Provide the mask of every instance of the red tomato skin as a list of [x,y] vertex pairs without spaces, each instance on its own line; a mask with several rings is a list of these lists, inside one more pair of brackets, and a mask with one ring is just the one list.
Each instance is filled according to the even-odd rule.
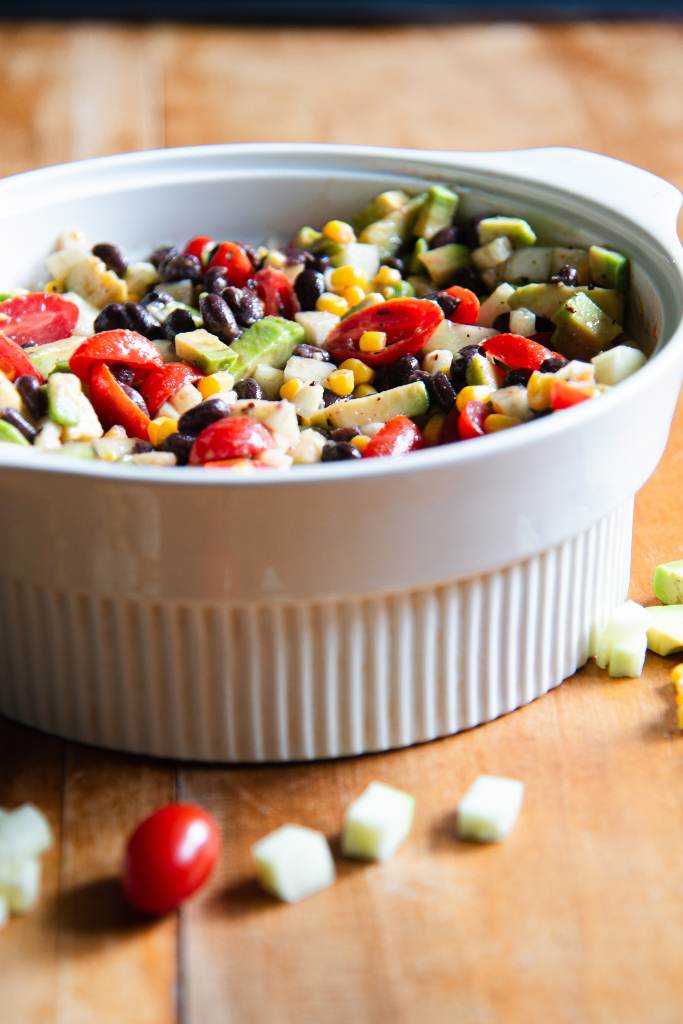
[[400,415],[392,418],[373,436],[363,452],[363,458],[388,456],[393,457],[403,455],[422,446],[422,435],[416,424],[408,417]]
[[110,330],[93,335],[85,340],[74,352],[69,362],[70,369],[83,381],[87,381],[94,366],[98,364],[121,364],[136,371],[136,375],[142,377],[146,371],[163,366],[163,361],[158,349],[151,341],[136,332],[127,330]]
[[196,438],[191,451],[189,461],[193,465],[202,465],[208,462],[253,458],[262,452],[275,446],[275,442],[270,432],[261,424],[245,416],[238,416],[216,421],[204,429]]
[[440,445],[457,442],[460,439],[458,429],[459,411],[455,405],[447,415],[442,427],[438,443]]
[[254,268],[244,249],[235,242],[220,242],[208,263],[208,267],[222,267],[230,284],[237,287],[243,287],[249,278],[253,276]]
[[559,411],[573,406],[589,399],[591,396],[574,387],[568,382],[561,379],[557,379],[552,382],[550,395],[551,399],[551,407],[553,411]]
[[264,267],[253,276],[256,283],[257,293],[263,304],[266,316],[279,316],[292,320],[300,308],[292,283],[283,272],[270,267]]
[[543,345],[531,339],[519,335],[504,333],[492,337],[483,342],[481,346],[487,356],[492,357],[504,364],[508,369],[513,370],[517,369],[538,370],[544,361],[552,357],[553,353]]
[[215,245],[215,239],[207,235],[200,235],[194,237],[188,242],[183,251],[185,255],[195,255],[204,265],[206,262],[207,251]]
[[149,914],[158,915],[172,911],[202,886],[213,871],[219,852],[221,843],[219,830],[213,817],[195,804],[173,803],[161,808],[142,821],[129,838],[126,849],[123,872],[123,886],[127,899],[135,908]]
[[158,411],[163,404],[168,401],[187,383],[192,383],[201,378],[202,374],[193,367],[183,363],[169,363],[159,367],[155,367],[145,377],[140,387],[140,391],[148,407],[152,417],[156,416]]
[[20,346],[11,339],[0,333],[0,370],[12,381],[16,380],[18,376],[27,375],[32,376],[42,383],[44,379]]
[[[444,313],[436,303],[412,298],[390,300],[351,315],[340,322],[328,337],[327,348],[334,359],[339,362],[351,357],[359,359],[367,365],[378,366],[390,365],[404,355],[412,355],[422,349],[435,329],[444,319]],[[374,353],[362,352],[358,346],[359,339],[365,331],[381,331],[387,334],[387,347],[381,351]]]
[[100,363],[93,368],[89,381],[90,397],[96,412],[106,429],[117,424],[123,426],[129,437],[135,437],[141,440],[148,440],[149,419],[126,394],[106,364]]
[[458,433],[461,440],[466,440],[481,436],[485,433],[483,423],[489,412],[489,408],[486,403],[476,400],[472,400],[466,404],[464,409],[460,413],[458,420]]
[[6,336],[20,345],[29,344],[39,345],[71,337],[79,317],[78,307],[73,303],[56,294],[48,293],[34,292],[23,296],[18,296],[0,303],[0,329]]
[[469,289],[457,285],[446,289],[446,293],[452,297],[459,300],[459,304],[456,310],[447,317],[452,322],[468,325],[472,325],[476,324],[480,310],[480,303],[476,294]]

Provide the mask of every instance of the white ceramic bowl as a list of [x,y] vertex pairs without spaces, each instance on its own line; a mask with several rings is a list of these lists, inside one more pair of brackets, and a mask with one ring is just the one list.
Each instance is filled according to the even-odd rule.
[[93,239],[114,240],[139,251],[204,230],[228,237],[286,236],[300,224],[347,215],[381,189],[444,180],[458,184],[469,208],[521,212],[563,242],[598,240],[631,254],[634,266],[633,329],[659,346],[646,368],[598,401],[474,443],[433,449],[404,459],[321,466],[241,478],[192,468],[178,471],[77,462],[0,445],[0,660],[0,710],[25,723],[86,742],[150,754],[222,761],[260,761],[332,757],[411,744],[474,726],[520,706],[558,684],[586,660],[590,624],[627,594],[633,496],[654,469],[664,448],[683,368],[681,248],[674,230],[681,197],[675,188],[642,170],[583,151],[552,149],[507,153],[465,154],[304,145],[246,145],[163,151],[107,158],[25,174],[0,182],[0,283],[21,284],[34,275],[60,230],[78,225]]

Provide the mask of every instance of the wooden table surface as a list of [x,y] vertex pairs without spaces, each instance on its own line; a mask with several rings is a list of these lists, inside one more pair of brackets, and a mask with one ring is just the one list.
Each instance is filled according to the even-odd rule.
[[[0,937],[0,1019],[11,1024],[252,1024],[374,1024],[378,1022],[677,1024],[683,1019],[683,904],[681,886],[683,736],[677,734],[669,662],[650,655],[643,680],[613,682],[592,667],[524,710],[454,738],[387,755],[285,768],[227,769],[146,761],[67,744],[0,720],[0,807],[32,799],[49,814],[57,840],[47,858],[44,897],[37,912],[13,922]],[[497,26],[317,30],[0,25],[0,173],[108,152],[167,145],[250,140],[309,140],[466,148],[499,148],[549,144],[576,144],[640,163],[683,186],[683,26],[659,25]],[[404,850],[384,867],[341,863],[337,886],[291,908],[260,895],[253,882],[248,849],[254,840],[289,819],[336,834],[346,803],[375,777],[405,788],[417,795],[417,824]],[[214,812],[223,829],[224,851],[218,872],[207,889],[178,916],[147,924],[134,920],[123,906],[115,880],[126,834],[143,815],[177,796],[197,801]],[[663,463],[638,498],[632,595],[650,600],[650,576],[655,562],[683,555],[683,405]],[[528,786],[519,826],[506,845],[483,848],[459,845],[453,836],[453,809],[470,780],[483,771],[519,776]]]

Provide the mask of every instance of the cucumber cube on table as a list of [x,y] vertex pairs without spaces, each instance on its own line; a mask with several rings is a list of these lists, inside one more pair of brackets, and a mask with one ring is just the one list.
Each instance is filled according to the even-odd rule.
[[515,825],[523,802],[524,785],[521,781],[498,776],[480,775],[470,787],[458,807],[458,834],[461,839],[483,842],[496,842],[504,840]]
[[663,656],[678,652],[683,651],[683,604],[671,604],[645,608],[647,619],[647,644],[650,650]]
[[348,808],[345,816],[342,837],[342,849],[345,856],[361,859],[384,861],[392,857],[409,834],[413,821],[415,801],[413,796],[381,782],[372,782],[361,795]]
[[600,668],[608,669],[611,677],[638,677],[642,674],[647,646],[647,621],[646,610],[634,601],[627,601],[611,613],[603,628],[595,628],[592,645],[597,664]]
[[26,913],[36,905],[40,894],[41,880],[41,862],[34,857],[19,861],[0,861],[0,897],[13,914]]
[[683,560],[679,560],[661,564],[656,567],[653,579],[653,590],[657,598],[665,605],[683,604]]
[[258,881],[264,890],[281,900],[292,903],[332,885],[335,879],[335,869],[328,843],[324,835],[314,830],[296,825],[284,825],[259,841],[252,848],[252,855],[256,864]]
[[15,862],[38,856],[47,850],[52,844],[52,834],[46,818],[35,806],[27,803],[11,811],[0,813],[0,862]]

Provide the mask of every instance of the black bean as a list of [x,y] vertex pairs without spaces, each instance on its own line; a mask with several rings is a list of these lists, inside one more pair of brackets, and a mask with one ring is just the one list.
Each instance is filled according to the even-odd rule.
[[173,301],[172,297],[164,291],[153,289],[145,294],[143,298],[140,300],[140,304],[145,307],[154,304],[162,307]]
[[222,340],[228,342],[235,340],[241,333],[231,309],[223,297],[219,295],[209,294],[202,297],[200,301],[200,311],[205,328],[211,333],[215,334]]
[[504,378],[502,387],[522,386],[526,386],[527,383],[532,371],[525,369],[518,369],[507,372]]
[[32,444],[38,432],[19,411],[11,408],[5,408],[0,413],[0,418],[13,426],[26,438]]
[[187,464],[194,441],[193,435],[176,432],[167,437],[158,447],[158,450],[170,452],[176,456],[177,464],[182,466]]
[[225,418],[229,415],[229,407],[225,400],[219,397],[214,397],[206,400],[186,411],[180,418],[178,422],[178,431],[190,435],[197,435],[212,423]]
[[238,325],[247,328],[265,316],[263,305],[257,294],[249,288],[240,289],[233,286],[228,286],[222,292],[222,296],[229,306]]
[[410,374],[410,375],[405,383],[413,383],[419,381],[423,382],[427,391],[428,396],[431,403],[436,401],[436,396],[434,388],[434,376],[428,372],[419,369]]
[[461,303],[461,299],[451,295],[444,291],[437,293],[430,298],[439,305],[447,319],[456,311]]
[[551,282],[570,286],[578,286],[578,272],[576,268],[567,264],[559,268],[559,269],[550,279]]
[[429,249],[437,248],[449,244],[462,242],[465,232],[460,228],[454,225],[450,225],[436,233],[429,241]]
[[153,445],[148,441],[138,439],[135,443],[133,450],[133,454],[145,454],[151,452],[155,450]]
[[47,397],[45,388],[41,386],[36,378],[30,375],[21,375],[14,381],[15,387],[27,408],[30,414],[34,419],[39,420],[47,414]]
[[304,269],[296,278],[294,284],[294,288],[302,310],[306,311],[315,309],[318,298],[322,295],[325,290],[325,280],[323,274],[316,270],[310,269]]
[[251,378],[246,378],[236,383],[234,390],[237,395],[238,399],[259,400],[263,398],[263,393],[261,387],[255,379]]
[[473,249],[480,247],[479,231],[478,230],[480,222],[488,216],[494,216],[494,214],[485,214],[472,218],[467,225],[466,234],[466,244]]
[[114,377],[120,384],[125,385],[132,386],[135,379],[135,374],[133,370],[121,364],[115,364],[109,368]]
[[120,303],[110,303],[103,308],[95,319],[94,324],[95,332],[100,332],[125,328],[127,324],[124,306]]
[[392,387],[400,386],[408,382],[412,375],[419,370],[419,362],[415,356],[409,355],[404,355],[395,362],[390,369],[390,378],[392,382],[389,386]]
[[229,283],[225,268],[217,266],[208,268],[204,274],[204,287],[207,292],[217,294],[221,294]]
[[396,256],[387,258],[383,262],[383,264],[391,269],[398,270],[402,277],[404,276],[405,270],[405,261],[399,257]]
[[553,321],[548,318],[541,316],[536,316],[535,327],[536,333],[544,333],[553,332],[555,329],[555,325]]
[[184,280],[196,282],[202,278],[202,265],[199,259],[191,254],[175,254],[167,257],[163,260],[158,269],[161,280],[170,282]]
[[449,412],[455,403],[456,393],[449,377],[444,372],[439,372],[431,376],[431,392],[437,406],[444,412]]
[[494,329],[501,333],[508,333],[510,329],[510,312],[506,312],[500,314],[495,320],[493,324]]
[[330,358],[329,352],[317,346],[305,343],[303,343],[295,347],[293,351],[293,355],[305,358],[309,358],[327,362]]
[[467,368],[474,355],[479,353],[480,349],[478,345],[466,346],[459,350],[451,365],[451,379],[456,392],[462,389],[466,384],[466,378]]
[[144,306],[139,303],[129,301],[124,304],[123,308],[126,321],[129,328],[149,339],[163,337],[163,329],[159,323],[147,310]]
[[149,416],[149,411],[145,401],[140,393],[133,387],[125,383],[121,383],[121,387],[122,389],[128,397],[144,415]]
[[323,404],[325,408],[330,406],[339,402],[344,402],[349,400],[349,398],[339,396],[334,392],[324,388],[323,395]]
[[98,243],[92,249],[92,254],[103,261],[109,270],[121,277],[125,275],[127,267],[127,262],[121,250],[117,245],[110,243]]
[[469,269],[463,269],[456,272],[451,279],[451,285],[456,285],[467,288],[475,293],[479,297],[488,293],[488,290],[477,273]]
[[361,431],[356,427],[344,427],[335,429],[330,432],[330,439],[335,442],[350,442],[355,437],[360,435]]
[[323,446],[321,456],[321,461],[326,462],[330,462],[361,458],[361,453],[356,447],[349,443],[330,441]]
[[561,357],[551,357],[543,361],[543,362],[539,368],[542,373],[555,373],[567,365],[568,360]]
[[250,243],[240,242],[240,245],[248,257],[254,269],[258,268],[261,262],[258,256],[256,248],[252,245]]
[[158,269],[164,260],[168,259],[174,255],[178,255],[181,251],[175,246],[169,245],[159,247],[152,252],[148,260]]
[[164,337],[171,341],[175,340],[177,334],[194,331],[196,328],[194,321],[190,313],[185,309],[179,308],[172,311],[165,319],[163,323],[163,333]]

